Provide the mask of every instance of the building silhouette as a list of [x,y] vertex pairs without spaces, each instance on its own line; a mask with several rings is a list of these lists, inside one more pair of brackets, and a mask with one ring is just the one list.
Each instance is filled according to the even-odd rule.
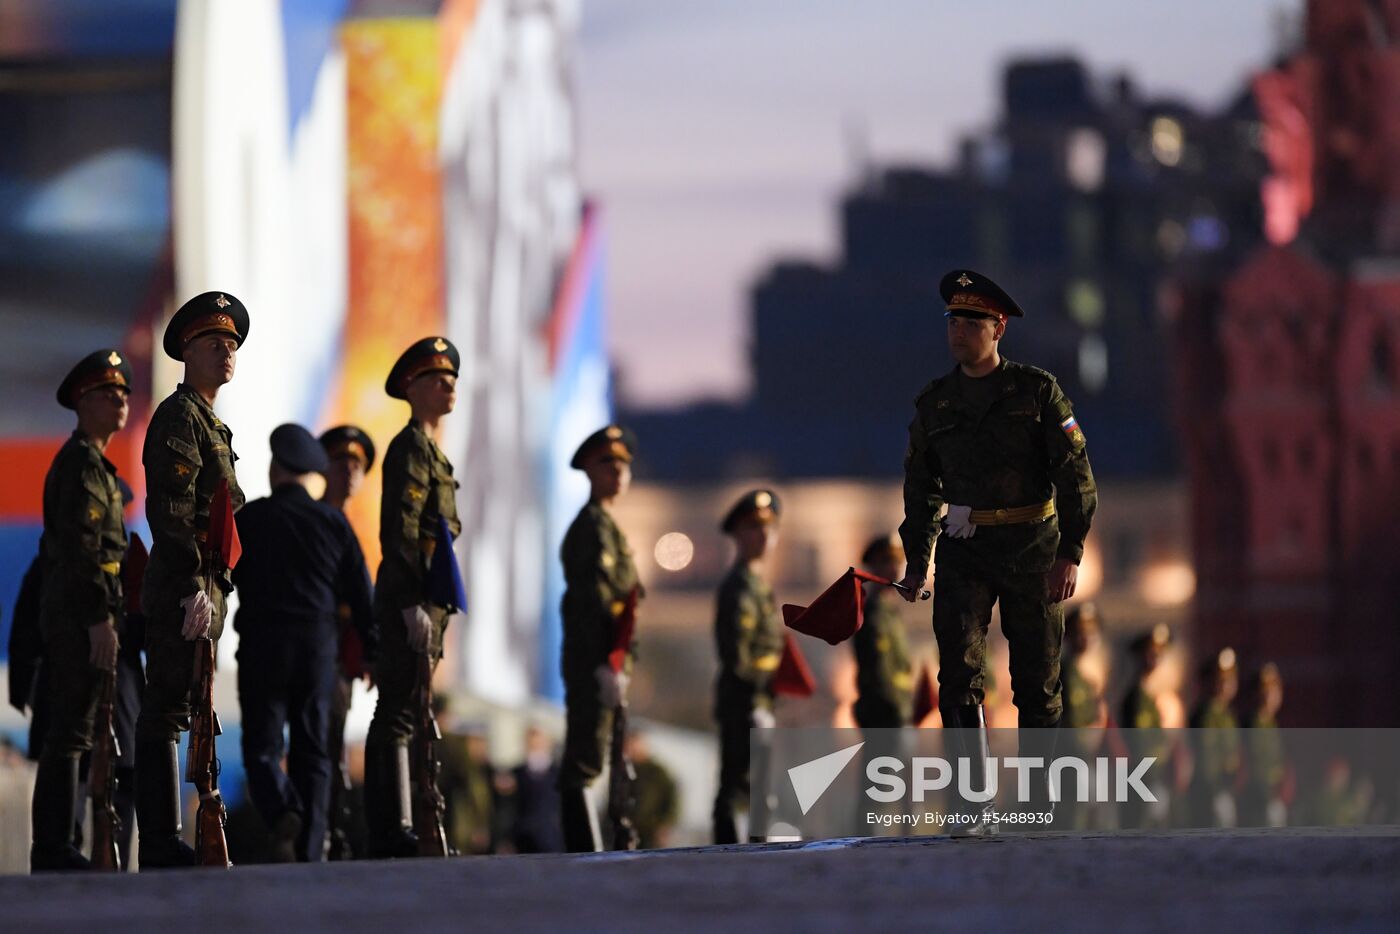
[[1141,99],[1125,76],[1103,83],[1071,57],[1013,61],[1003,73],[1002,110],[992,129],[965,137],[952,167],[892,166],[865,172],[841,200],[841,256],[832,266],[791,258],[774,262],[752,287],[751,361],[755,391],[742,405],[704,404],[679,410],[625,412],[648,446],[642,474],[652,480],[688,481],[757,474],[780,477],[891,477],[899,474],[913,398],[930,380],[951,370],[936,282],[950,267],[969,266],[995,278],[1026,308],[1027,318],[1013,321],[1002,347],[1005,356],[1049,369],[1060,379],[1089,438],[1096,472],[1106,478],[1170,477],[1179,467],[1168,408],[1169,343],[1156,298],[1168,271],[1186,256],[1224,264],[1257,242],[1261,222],[1257,188],[1265,170],[1252,97],[1246,94],[1220,114],[1202,115],[1175,101]]

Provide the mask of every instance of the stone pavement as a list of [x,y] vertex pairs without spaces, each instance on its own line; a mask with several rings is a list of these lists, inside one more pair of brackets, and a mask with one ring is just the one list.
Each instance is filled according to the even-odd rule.
[[126,876],[0,877],[0,930],[19,932],[72,931],[190,934],[207,931],[280,932],[579,931],[906,931],[926,928],[984,932],[1018,929],[1209,931],[1394,931],[1400,929],[1400,828],[1354,830],[1220,831],[1103,835],[1063,833],[975,840],[927,837],[703,848],[621,854],[458,858],[444,861],[361,862],[303,866],[262,866]]

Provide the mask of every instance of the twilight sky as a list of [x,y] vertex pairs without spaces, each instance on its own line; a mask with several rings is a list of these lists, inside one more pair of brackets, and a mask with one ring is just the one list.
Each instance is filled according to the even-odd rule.
[[777,256],[834,259],[837,198],[853,176],[850,138],[861,137],[873,162],[946,163],[962,133],[991,125],[998,116],[1001,66],[1012,55],[1066,53],[1078,55],[1104,84],[1118,71],[1129,71],[1144,96],[1172,95],[1203,107],[1221,106],[1276,49],[1280,15],[1298,15],[1304,0],[1173,0],[1169,3],[1104,0],[584,0],[577,69],[582,174],[585,190],[600,201],[608,244],[608,296],[612,347],[627,400],[649,407],[747,394],[748,289],[759,274]]

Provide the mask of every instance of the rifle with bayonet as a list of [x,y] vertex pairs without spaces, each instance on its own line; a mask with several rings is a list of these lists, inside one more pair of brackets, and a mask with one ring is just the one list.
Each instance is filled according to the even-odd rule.
[[626,753],[625,748],[627,733],[627,709],[625,703],[621,703],[613,710],[613,719],[609,773],[609,790],[607,812],[611,833],[611,850],[637,850],[639,843],[639,835],[633,819],[636,805],[635,787],[636,777],[635,767]]
[[416,692],[417,725],[412,742],[412,769],[414,781],[413,803],[412,807],[414,830],[418,840],[419,854],[428,857],[444,857],[451,854],[446,838],[444,826],[445,800],[438,786],[440,767],[435,746],[442,736],[433,709],[432,684],[432,661],[429,652],[419,656]]
[[[194,660],[191,690],[191,723],[186,765],[186,781],[195,785],[199,798],[196,820],[196,849],[199,865],[230,867],[225,828],[227,814],[218,786],[220,766],[216,750],[216,737],[223,732],[213,702],[213,684],[215,668],[215,652],[213,640],[206,635],[194,640]],[[205,565],[205,591],[212,614],[215,603],[216,581],[224,576],[236,561],[241,548],[238,544],[227,480],[221,482],[211,501],[207,539],[208,550]]]
[[195,640],[195,667],[191,703],[191,724],[186,773],[186,780],[195,785],[200,799],[196,819],[196,848],[199,865],[229,867],[230,863],[225,833],[226,811],[218,786],[220,766],[216,753],[215,738],[223,732],[213,705],[214,646],[208,637]]
[[95,870],[119,871],[121,867],[117,840],[121,827],[121,821],[114,804],[115,776],[116,762],[121,753],[114,726],[115,671],[106,671],[101,674],[102,681],[97,709],[94,733],[94,741],[89,767],[89,792],[92,803],[93,822],[91,864]]
[[[611,850],[636,850],[639,844],[639,835],[633,818],[636,804],[635,790],[636,770],[626,752],[626,744],[628,723],[626,697],[620,697],[613,714],[609,769],[609,790],[607,812],[611,834]],[[622,673],[633,647],[639,590],[634,588],[629,594],[614,622],[613,645],[608,657],[608,663],[615,673]]]

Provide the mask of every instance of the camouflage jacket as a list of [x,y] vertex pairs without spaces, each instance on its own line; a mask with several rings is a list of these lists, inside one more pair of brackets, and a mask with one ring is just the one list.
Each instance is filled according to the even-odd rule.
[[445,518],[452,536],[459,536],[461,528],[455,497],[459,485],[453,477],[453,466],[418,421],[411,420],[391,442],[384,457],[380,531],[382,558],[375,584],[374,603],[379,612],[398,611],[426,603],[426,576],[437,541],[439,516]]
[[911,571],[926,571],[944,504],[962,505],[977,510],[1031,506],[1053,499],[1057,516],[1047,520],[1004,525],[979,525],[972,538],[939,541],[936,561],[967,567],[993,566],[1015,573],[1048,570],[1057,557],[1079,562],[1098,499],[1087,455],[1085,438],[1074,419],[1070,405],[1051,373],[1004,359],[998,369],[984,378],[1001,381],[1000,393],[980,417],[961,391],[958,369],[930,383],[915,400],[916,413],[909,430],[904,489],[905,519],[899,530]]
[[1195,778],[1205,784],[1220,788],[1232,780],[1241,767],[1242,745],[1237,719],[1228,705],[1211,697],[1200,704],[1190,717],[1190,728],[1200,731],[1192,737],[1197,741]]
[[567,531],[561,549],[566,587],[562,602],[563,635],[561,673],[568,686],[582,689],[585,695],[593,691],[595,669],[607,661],[615,640],[615,621],[624,611],[627,598],[635,588],[642,593],[631,549],[624,535],[608,511],[598,502],[590,500],[580,512]]
[[82,433],[75,431],[59,450],[44,480],[43,506],[41,626],[46,633],[58,626],[88,626],[103,622],[110,614],[119,623],[123,614],[121,567],[127,545],[122,500],[115,467]]
[[879,719],[908,723],[912,714],[913,672],[903,621],[892,593],[873,591],[865,602],[864,623],[852,639],[857,668],[858,708],[878,709],[886,715]]
[[[156,408],[148,428],[143,453],[147,492],[146,514],[152,536],[152,547],[142,590],[143,609],[149,613],[158,603],[176,601],[206,588],[207,576],[205,547],[210,505],[221,480],[227,479],[233,510],[241,509],[245,498],[237,481],[231,431],[216,415],[211,405],[189,385],[182,384]],[[233,590],[231,579],[226,568],[217,579],[225,593]]]
[[733,567],[724,580],[718,593],[715,636],[720,665],[716,695],[716,716],[747,714],[756,708],[772,708],[773,699],[769,685],[780,662],[784,646],[784,628],[772,590],[766,582],[744,565]]

